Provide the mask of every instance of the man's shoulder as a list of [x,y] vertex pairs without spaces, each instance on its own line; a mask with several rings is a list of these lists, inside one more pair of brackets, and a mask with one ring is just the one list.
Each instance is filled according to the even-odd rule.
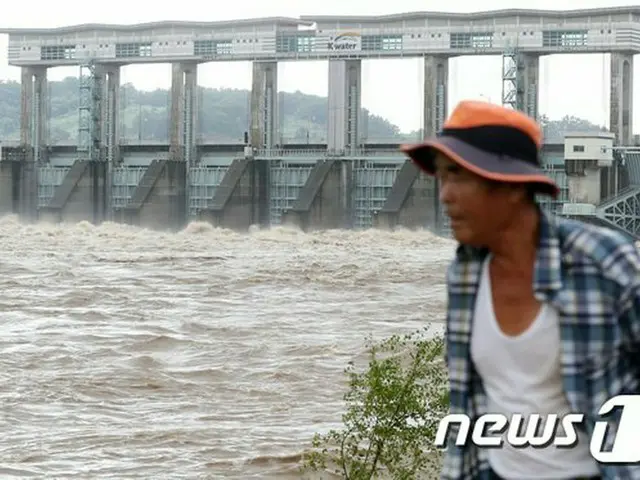
[[464,284],[479,274],[483,261],[488,253],[488,250],[484,248],[477,248],[462,244],[458,244],[456,248],[454,257],[447,268],[447,280],[449,284]]
[[637,254],[638,250],[636,243],[631,237],[610,228],[598,226],[584,222],[561,217],[555,217],[554,219],[559,237],[561,249],[566,253],[582,253],[594,257],[606,256],[617,253],[622,249]]
[[559,241],[560,250],[564,261],[583,264],[589,263],[610,274],[623,273],[618,269],[637,269],[640,264],[640,249],[636,242],[630,237],[612,229],[556,216],[554,220]]

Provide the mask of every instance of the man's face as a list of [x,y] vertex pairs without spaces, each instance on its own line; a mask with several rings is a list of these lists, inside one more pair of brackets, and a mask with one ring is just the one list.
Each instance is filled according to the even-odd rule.
[[494,184],[461,167],[443,155],[439,155],[436,159],[436,173],[440,186],[440,200],[451,220],[451,226],[454,236],[458,242],[477,247],[487,246],[505,227],[517,217],[518,209],[522,208],[524,196],[522,190]]

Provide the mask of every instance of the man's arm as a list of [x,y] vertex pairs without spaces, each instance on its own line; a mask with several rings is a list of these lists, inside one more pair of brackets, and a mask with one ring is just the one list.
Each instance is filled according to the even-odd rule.
[[[448,374],[449,400],[449,412],[454,414],[469,413],[468,409],[469,403],[467,387],[467,382],[463,380],[467,359],[459,357],[457,345],[460,341],[460,326],[456,324],[455,315],[452,316],[452,312],[460,308],[459,302],[461,277],[459,260],[456,258],[449,266],[446,273],[447,291],[447,309],[445,327],[445,362]],[[479,463],[474,451],[465,446],[459,446],[455,444],[461,426],[455,423],[450,426],[446,440],[447,444],[445,451],[439,476],[439,480],[469,480],[478,478]],[[457,253],[461,250],[459,246]]]
[[621,287],[620,295],[617,303],[618,309],[618,316],[620,324],[623,330],[629,335],[628,339],[633,351],[640,352],[640,249],[631,243],[621,246],[617,256],[620,260],[616,262],[613,268],[616,277]]
[[[633,245],[620,248],[624,254],[614,269],[621,271],[616,275],[621,289],[617,303],[618,321],[626,340],[631,361],[631,369],[635,368],[637,383],[634,392],[629,384],[627,393],[638,394],[640,386],[640,365],[637,361],[640,357],[640,249]],[[631,480],[640,480],[640,464],[630,464],[606,465],[602,468],[603,478],[613,478]],[[609,425],[610,442],[615,442],[619,434],[629,438],[629,430],[626,435],[618,430],[622,424],[621,413],[616,414],[617,424]],[[605,449],[617,448],[607,442]]]

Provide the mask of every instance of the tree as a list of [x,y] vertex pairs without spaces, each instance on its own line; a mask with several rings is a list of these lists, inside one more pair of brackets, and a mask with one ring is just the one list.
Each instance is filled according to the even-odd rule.
[[606,131],[606,127],[596,125],[586,120],[573,116],[565,115],[561,120],[551,120],[545,115],[540,116],[540,124],[543,130],[545,143],[563,143],[565,134],[573,132],[581,132],[585,133]]
[[425,475],[436,476],[442,452],[433,449],[433,443],[440,419],[448,413],[448,382],[443,360],[444,342],[441,337],[433,337],[427,328],[404,336],[396,335],[377,344],[368,339],[366,343],[369,361],[367,370],[359,371],[352,361],[344,371],[349,380],[349,389],[345,395],[346,411],[342,418],[344,428],[313,436],[312,451],[303,458],[302,473],[327,471],[347,480],[368,480],[383,475],[399,480],[409,480]]

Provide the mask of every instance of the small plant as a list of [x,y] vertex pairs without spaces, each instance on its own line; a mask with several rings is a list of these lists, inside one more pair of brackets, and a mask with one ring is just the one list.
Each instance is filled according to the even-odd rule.
[[440,451],[432,448],[439,420],[448,413],[448,383],[444,361],[444,340],[439,337],[434,338],[422,330],[403,336],[396,335],[377,344],[367,339],[367,349],[369,360],[368,369],[360,373],[351,361],[345,371],[349,381],[349,389],[345,395],[346,411],[342,418],[344,428],[314,435],[311,452],[303,459],[302,472],[322,472],[349,480],[368,480],[382,476],[399,480],[437,477],[441,455]]

